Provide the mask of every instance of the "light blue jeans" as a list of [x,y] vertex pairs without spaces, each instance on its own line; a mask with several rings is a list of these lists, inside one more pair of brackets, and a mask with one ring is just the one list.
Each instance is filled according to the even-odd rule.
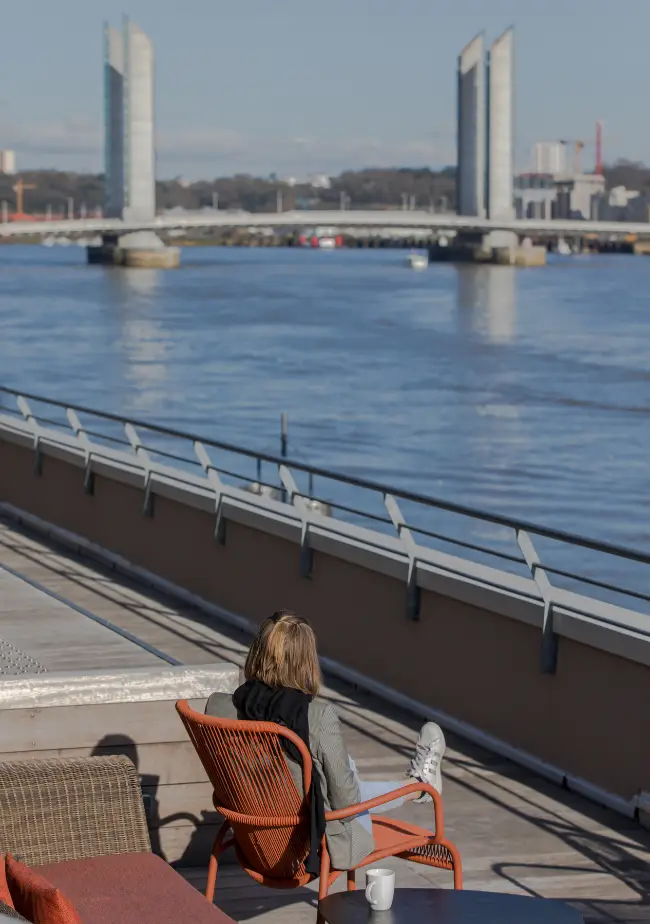
[[[395,791],[410,782],[406,779],[399,781],[363,781],[359,776],[353,759],[349,757],[349,763],[358,783],[360,794],[360,801],[364,802],[374,798]],[[378,814],[389,812],[403,805],[405,799],[399,798],[393,801],[383,804],[373,809],[373,813]],[[368,831],[372,834],[372,823],[370,813],[366,812],[356,816],[357,821]]]

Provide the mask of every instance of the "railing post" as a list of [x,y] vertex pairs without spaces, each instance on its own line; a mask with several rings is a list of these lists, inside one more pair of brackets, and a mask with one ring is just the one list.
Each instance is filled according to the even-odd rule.
[[34,441],[34,474],[38,476],[42,476],[43,460],[40,444],[40,426],[32,412],[29,404],[25,398],[18,395],[16,399],[18,407],[33,433]]
[[283,487],[288,495],[288,501],[298,510],[302,521],[300,551],[300,573],[303,578],[310,578],[313,571],[313,552],[309,544],[309,527],[312,515],[304,499],[300,494],[292,474],[285,465],[279,465],[279,474]]
[[553,588],[543,567],[530,537],[525,531],[519,529],[516,533],[516,538],[532,577],[540,592],[544,605],[540,665],[542,673],[555,674],[557,669],[558,651],[558,640],[554,628]]
[[154,513],[154,499],[151,484],[151,464],[149,456],[143,446],[135,427],[129,423],[124,424],[125,432],[129,440],[137,458],[141,460],[143,464],[144,478],[144,495],[143,514],[148,517],[153,517]]
[[[281,437],[280,441],[281,447],[281,458],[286,460],[288,452],[288,420],[286,412],[282,412],[281,417]],[[287,492],[283,489],[281,499],[282,503],[287,503]]]
[[205,448],[201,442],[195,441],[193,445],[196,454],[210,484],[213,488],[215,492],[215,512],[216,518],[215,522],[214,537],[221,545],[225,545],[226,541],[226,521],[223,515],[223,485],[219,476]]
[[417,571],[418,547],[410,530],[406,526],[400,509],[394,497],[390,494],[384,494],[384,503],[387,510],[408,557],[407,595],[406,610],[408,619],[417,621],[420,617],[421,593],[417,580]]
[[85,494],[94,495],[94,474],[92,471],[92,457],[91,444],[83,427],[74,409],[66,408],[66,415],[69,423],[75,435],[84,448],[86,460],[85,464],[84,487]]

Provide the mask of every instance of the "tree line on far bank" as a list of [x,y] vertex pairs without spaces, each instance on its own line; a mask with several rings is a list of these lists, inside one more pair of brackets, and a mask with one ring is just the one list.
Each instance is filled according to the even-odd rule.
[[[423,208],[438,211],[455,210],[456,172],[454,166],[438,171],[422,168],[372,168],[356,171],[346,171],[331,179],[329,188],[318,188],[306,183],[290,183],[271,175],[265,178],[242,174],[214,179],[191,182],[179,178],[157,181],[157,205],[159,209],[181,208],[194,210],[212,206],[217,202],[220,209],[242,209],[252,212],[297,209],[338,209],[343,205],[348,208]],[[67,214],[71,205],[77,215],[82,211],[91,214],[103,205],[103,175],[43,170],[22,172],[20,176],[25,184],[24,209],[27,213]],[[621,185],[642,191],[650,191],[650,169],[641,163],[620,160],[604,169],[608,188]],[[15,176],[0,175],[0,201],[7,201],[9,213],[16,208]]]
[[[306,183],[291,183],[274,176],[260,177],[244,174],[192,182],[177,178],[157,181],[156,199],[158,209],[182,208],[192,210],[211,207],[217,202],[220,209],[241,209],[252,212],[311,208],[339,209],[343,201],[346,207],[378,208],[411,206],[440,209],[455,208],[455,169],[451,168],[437,172],[426,168],[416,169],[397,168],[347,171],[336,177],[331,177],[329,188],[318,188]],[[71,201],[76,215],[83,209],[90,215],[104,203],[103,175],[42,170],[20,172],[25,185],[24,210],[29,213],[67,214]],[[0,175],[0,201],[5,200],[11,213],[15,210],[16,196],[13,186],[17,176]]]

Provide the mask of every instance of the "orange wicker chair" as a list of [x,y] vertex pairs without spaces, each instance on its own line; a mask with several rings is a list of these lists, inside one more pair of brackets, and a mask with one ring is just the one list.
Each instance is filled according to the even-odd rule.
[[[309,847],[309,813],[305,797],[299,793],[284,757],[282,738],[289,739],[298,749],[302,758],[303,792],[309,792],[312,772],[311,756],[303,741],[291,731],[274,723],[230,720],[203,715],[193,710],[186,701],[178,701],[176,707],[214,789],[213,800],[215,808],[225,819],[216,837],[209,863],[206,897],[213,901],[220,855],[232,846],[242,867],[255,881],[270,887],[284,889],[300,887],[315,878],[306,871],[305,864]],[[408,784],[389,794],[326,814],[326,821],[346,819],[413,792],[425,790],[432,794],[435,825],[435,834],[418,827],[379,815],[372,816],[373,833],[376,849],[352,870],[332,869],[325,837],[321,852],[319,900],[325,897],[334,881],[346,871],[348,890],[355,889],[355,870],[391,856],[452,871],[455,888],[462,889],[462,866],[457,848],[445,839],[442,802],[436,790],[420,782]]]

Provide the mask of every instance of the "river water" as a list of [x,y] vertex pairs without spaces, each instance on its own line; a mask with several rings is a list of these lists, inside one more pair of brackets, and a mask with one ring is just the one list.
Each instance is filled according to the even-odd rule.
[[650,259],[622,256],[558,257],[545,268],[521,270],[502,267],[434,265],[420,274],[405,268],[403,251],[190,248],[184,251],[180,271],[115,270],[87,266],[82,248],[0,247],[0,384],[187,429],[264,450],[278,452],[280,412],[289,414],[291,455],[309,462],[649,551],[648,486],[650,383]]

